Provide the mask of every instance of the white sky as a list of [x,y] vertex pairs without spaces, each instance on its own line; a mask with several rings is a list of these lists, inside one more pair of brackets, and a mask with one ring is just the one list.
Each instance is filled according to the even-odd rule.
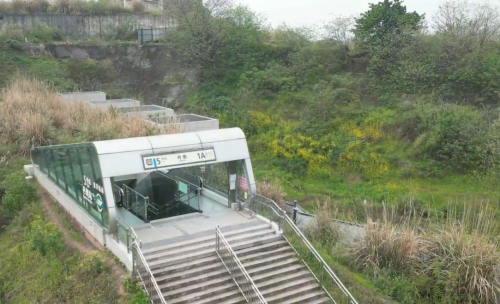
[[[347,16],[352,15],[358,16],[361,13],[367,11],[369,7],[369,3],[377,3],[383,0],[285,0],[239,0],[240,3],[248,6],[254,11],[264,14],[272,25],[275,26],[285,23],[290,26],[306,26],[319,25],[337,15],[343,15]],[[410,12],[416,11],[420,14],[426,13],[426,20],[429,21],[436,10],[439,4],[445,0],[405,0],[403,3]],[[500,4],[500,0],[489,0],[490,3]],[[470,0],[474,2],[482,0]]]

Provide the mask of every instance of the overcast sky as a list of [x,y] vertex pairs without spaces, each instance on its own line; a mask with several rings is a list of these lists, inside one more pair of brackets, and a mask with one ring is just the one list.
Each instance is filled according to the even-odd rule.
[[[239,0],[239,2],[248,6],[253,10],[264,14],[272,25],[275,26],[285,23],[291,26],[310,26],[315,24],[320,25],[325,21],[336,15],[358,15],[369,9],[369,3],[378,3],[380,0],[277,0]],[[425,13],[428,22],[436,10],[439,4],[445,0],[405,0],[404,3],[411,12],[416,11],[421,14]],[[500,3],[500,0],[490,0],[490,3]],[[480,0],[471,0],[474,1],[482,1]]]

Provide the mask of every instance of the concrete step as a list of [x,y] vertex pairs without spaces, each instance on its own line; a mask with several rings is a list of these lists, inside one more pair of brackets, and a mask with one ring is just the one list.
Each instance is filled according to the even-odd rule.
[[309,293],[318,291],[320,287],[317,283],[310,283],[302,286],[297,286],[296,288],[288,290],[285,292],[280,293],[270,296],[264,296],[268,304],[278,304],[282,303],[287,300],[292,300],[299,297],[306,295]]
[[156,270],[152,270],[153,275],[158,275],[162,273],[165,273],[180,272],[195,268],[202,266],[209,265],[215,263],[220,262],[220,258],[214,253],[213,255],[198,259],[178,264],[155,269]]
[[262,288],[258,287],[263,296],[267,298],[278,295],[287,293],[287,292],[296,290],[296,289],[309,284],[316,285],[318,289],[319,286],[313,277],[309,275],[309,277],[295,279],[286,281],[281,281],[277,282],[274,280],[279,280],[279,278],[273,278],[268,286]]
[[[145,257],[158,253],[168,251],[175,248],[176,250],[181,248],[188,247],[198,244],[215,243],[215,228],[212,234],[200,237],[196,237],[182,241],[176,242],[170,244],[164,245],[148,248],[143,249],[142,251]],[[235,238],[243,235],[257,232],[262,231],[274,232],[268,224],[259,225],[237,230],[233,231],[223,232],[226,239]]]
[[[149,261],[154,261],[161,258],[168,257],[181,256],[187,252],[195,250],[213,250],[215,247],[215,235],[209,240],[188,244],[186,246],[170,248],[168,250],[156,251],[144,256]],[[247,235],[249,236],[242,235],[238,235],[233,238],[225,238],[231,243],[238,243],[243,241],[248,242],[252,240],[260,240],[264,236],[273,235],[267,230],[262,230],[260,231],[253,232]]]
[[241,262],[244,263],[261,259],[262,258],[270,257],[283,253],[291,252],[296,253],[289,247],[282,246],[284,247],[272,248],[269,250],[264,250],[251,254],[246,254],[240,255],[239,252],[241,251],[236,251],[236,253]]
[[[207,230],[191,234],[178,236],[176,237],[144,243],[142,245],[142,250],[145,251],[150,249],[187,241],[196,239],[200,239],[206,237],[215,237],[215,226]],[[266,225],[271,228],[271,224],[260,221],[250,222],[219,227],[223,233],[230,233],[235,232],[249,228],[253,227]],[[154,224],[156,228],[161,229],[167,226],[172,226],[170,222],[165,224]],[[187,219],[192,222],[192,219]],[[200,216],[203,218],[205,217],[202,215]],[[195,221],[198,219],[194,219]]]
[[167,276],[164,276],[156,279],[158,284],[162,291],[169,291],[182,288],[190,285],[197,284],[207,281],[212,280],[221,279],[219,278],[229,277],[229,273],[225,267],[218,267],[211,271],[205,271],[192,274],[185,278],[181,279],[172,279]]
[[277,249],[279,248],[288,246],[288,244],[280,235],[277,240],[274,242],[270,242],[263,244],[251,247],[243,248],[239,248],[235,249],[233,246],[233,249],[239,258],[242,258],[248,255],[256,254],[265,251]]
[[177,272],[177,271],[162,272],[164,268],[160,268],[158,275],[155,275],[155,279],[158,280],[170,282],[187,278],[200,275],[201,274],[218,270],[222,269],[227,270],[219,259],[219,260],[212,263],[206,265]]
[[286,252],[284,253],[280,253],[275,255],[271,257],[266,257],[247,262],[246,263],[242,262],[242,263],[244,267],[247,271],[254,268],[260,267],[271,264],[275,264],[275,263],[295,257],[295,253],[293,252]]
[[[240,290],[235,286],[235,288],[223,293],[210,297],[205,297],[202,299],[196,300],[188,303],[193,304],[242,304],[247,303]],[[223,299],[225,300],[220,300]]]
[[266,272],[259,274],[253,274],[251,275],[252,279],[257,286],[262,282],[264,282],[271,278],[275,276],[284,276],[288,275],[292,273],[300,273],[307,272],[309,275],[310,273],[307,269],[307,268],[300,264],[294,263],[296,264],[290,264],[289,266],[276,269],[272,271]]
[[249,274],[251,278],[260,274],[286,267],[293,265],[296,261],[296,260],[292,258],[288,258],[290,259],[283,260],[273,264],[267,265],[260,267],[249,269],[247,269],[247,273]]
[[[147,257],[148,264],[151,270],[161,267],[178,264],[188,261],[192,261],[198,259],[208,257],[214,254],[215,245],[207,248],[182,248],[180,252],[176,251],[174,254],[166,255],[159,257],[151,262]],[[231,244],[233,250],[237,249],[250,248],[254,248],[260,245],[269,243],[273,243],[277,241],[282,240],[282,237],[278,235],[269,235],[267,234],[262,236],[258,239],[244,240],[239,240],[235,243]]]
[[254,282],[261,291],[283,284],[285,284],[289,281],[313,278],[308,270],[300,270],[298,271],[293,271],[286,273],[267,277],[267,279]]
[[304,303],[313,304],[334,304],[334,303],[331,298],[329,298],[323,290],[319,290],[321,291],[310,292],[304,295],[296,297],[283,301],[279,302],[281,304],[300,304]]
[[190,303],[207,298],[216,296],[219,301],[226,300],[233,297],[234,295],[228,292],[234,289],[239,291],[236,286],[234,282],[229,282],[231,283],[220,284],[216,286],[208,288],[208,289],[200,291],[194,293],[190,293],[182,296],[173,298],[165,297],[168,304],[173,304]]
[[166,298],[173,299],[181,297],[188,295],[202,292],[204,293],[204,297],[209,295],[206,292],[211,288],[216,288],[214,287],[222,286],[225,284],[232,286],[234,282],[230,276],[228,275],[221,277],[202,280],[201,282],[194,282],[183,287],[174,289],[164,290],[169,284],[165,284],[159,287]]

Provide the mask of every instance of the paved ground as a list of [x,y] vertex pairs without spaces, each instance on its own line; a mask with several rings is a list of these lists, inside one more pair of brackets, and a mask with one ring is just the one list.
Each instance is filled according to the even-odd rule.
[[146,224],[129,212],[122,208],[118,214],[119,218],[126,222],[129,226],[133,227],[143,244],[190,235],[210,230],[214,230],[217,225],[221,227],[244,224],[261,221],[255,218],[251,220],[248,215],[242,212],[238,212],[228,208],[225,206],[206,197],[201,197],[200,207],[203,213],[195,213],[159,220]]

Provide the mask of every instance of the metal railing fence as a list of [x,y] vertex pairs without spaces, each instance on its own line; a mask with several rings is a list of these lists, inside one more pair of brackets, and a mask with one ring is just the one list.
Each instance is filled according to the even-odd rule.
[[[334,272],[324,260],[307,238],[287,215],[285,211],[278,206],[273,200],[259,195],[254,195],[246,206],[248,211],[258,214],[277,224],[286,240],[295,251],[302,261],[315,277],[323,289],[334,303],[359,304]],[[330,291],[334,292],[333,296]]]
[[167,304],[157,283],[150,269],[144,256],[141,251],[138,243],[134,242],[132,245],[133,265],[133,269],[132,276],[141,281],[143,289],[150,301],[154,304]]
[[237,256],[225,238],[218,226],[216,228],[216,252],[240,290],[248,303],[253,304],[267,304],[267,303],[258,289],[239,260]]

